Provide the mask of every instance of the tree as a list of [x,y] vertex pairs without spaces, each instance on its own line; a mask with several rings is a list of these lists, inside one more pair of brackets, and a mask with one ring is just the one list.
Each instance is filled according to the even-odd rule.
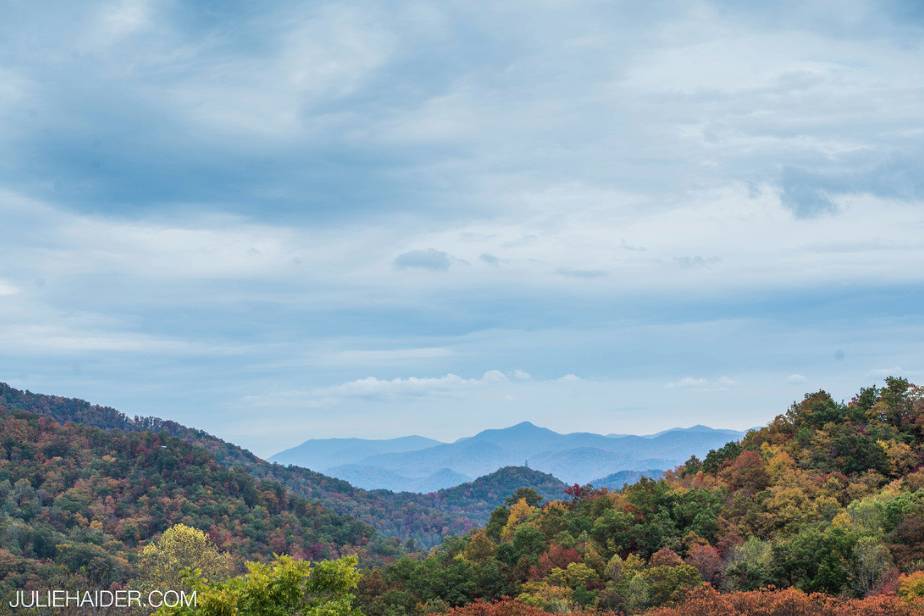
[[862,537],[854,547],[852,557],[851,586],[856,593],[863,597],[869,594],[881,584],[887,574],[894,569],[892,558],[888,548],[880,543],[875,537]]
[[539,506],[542,502],[543,498],[535,489],[526,487],[519,488],[510,496],[504,501],[507,506],[512,506],[522,499],[526,501],[530,506],[535,507]]
[[696,568],[702,579],[717,587],[722,580],[723,564],[721,556],[718,550],[714,547],[708,544],[694,544],[690,549],[686,562]]
[[914,418],[913,400],[910,395],[912,386],[906,378],[887,377],[886,386],[879,391],[879,398],[869,411],[871,418],[900,428],[912,425]]
[[529,518],[531,514],[535,511],[535,507],[531,506],[525,497],[521,497],[510,508],[507,520],[500,533],[501,537],[505,540],[509,540],[512,538],[517,526]]
[[721,594],[711,587],[699,587],[685,595],[683,602],[674,607],[664,607],[647,612],[645,616],[753,616],[758,614],[765,616],[919,616],[921,612],[919,608],[894,596],[882,595],[859,600],[848,600],[820,594],[807,594],[796,589],[737,592]]
[[900,576],[899,581],[898,594],[904,599],[910,602],[924,599],[924,571],[917,571],[910,574]]
[[463,556],[468,560],[475,563],[483,563],[492,558],[497,547],[484,530],[480,529],[471,534],[462,552]]
[[183,524],[178,524],[169,528],[155,541],[145,546],[140,554],[139,565],[140,580],[142,588],[162,590],[183,588],[189,571],[197,571],[200,576],[209,581],[220,581],[232,574],[233,562],[230,555],[219,551],[204,532]]
[[749,492],[757,492],[766,488],[769,484],[770,479],[760,454],[754,451],[746,450],[736,457],[734,461],[725,469],[723,476],[732,488],[736,490],[743,490]]
[[752,536],[742,544],[735,547],[729,564],[725,571],[726,582],[731,589],[738,590],[755,590],[765,585],[771,580],[772,548],[770,544]]
[[226,616],[230,615],[265,616],[361,616],[360,611],[354,607],[354,593],[360,579],[356,557],[347,557],[332,561],[323,561],[314,565],[288,556],[280,556],[270,563],[248,562],[246,574],[215,584],[202,579],[195,580],[194,587],[197,593],[197,605],[193,607],[161,608],[156,616]]
[[775,544],[773,548],[773,570],[776,581],[782,586],[793,586],[809,592],[824,592],[838,595],[847,585],[850,569],[850,562],[856,539],[850,532],[840,527],[830,527],[826,530],[816,527],[805,527],[792,537]]
[[830,422],[837,422],[845,415],[845,411],[824,389],[814,393],[806,394],[803,401],[792,406],[785,416],[795,428],[805,427],[814,428],[819,428]]

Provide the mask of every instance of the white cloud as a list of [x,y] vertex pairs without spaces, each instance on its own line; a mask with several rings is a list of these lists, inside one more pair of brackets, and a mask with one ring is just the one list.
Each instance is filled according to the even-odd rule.
[[790,384],[803,384],[807,382],[807,378],[803,375],[794,373],[786,377],[786,382]]
[[900,366],[894,366],[892,367],[878,368],[872,369],[867,372],[867,375],[881,379],[888,377],[909,377],[924,374],[924,370],[906,369]]
[[499,370],[487,370],[478,378],[467,378],[451,373],[436,377],[401,377],[386,379],[371,376],[334,385],[301,390],[294,390],[246,396],[245,403],[260,407],[311,408],[329,406],[352,400],[375,401],[392,401],[406,399],[453,396],[471,391],[510,386],[525,385],[533,379],[523,370],[513,370],[509,374]]
[[666,387],[670,389],[679,388],[700,391],[724,391],[730,388],[736,384],[735,380],[726,376],[722,376],[713,379],[712,378],[686,376],[668,383]]
[[[666,409],[711,398],[690,391],[735,390],[711,397],[746,403],[740,364],[768,371],[763,411],[788,376],[767,368],[791,360],[815,382],[849,393],[868,366],[913,365],[923,335],[909,310],[924,279],[924,194],[919,172],[924,122],[922,50],[915,29],[866,2],[820,17],[818,8],[793,8],[770,20],[759,9],[719,7],[708,1],[652,11],[608,4],[403,5],[396,9],[319,5],[240,12],[129,0],[50,12],[27,2],[0,26],[0,50],[10,67],[0,69],[0,143],[5,163],[0,198],[0,318],[5,370],[67,371],[80,352],[97,361],[119,352],[119,366],[94,376],[115,390],[168,362],[142,361],[144,354],[221,353],[248,345],[230,378],[246,390],[291,392],[291,405],[345,400],[362,409],[364,396],[392,396],[396,407],[428,404],[430,391],[464,420],[477,399],[488,420],[521,411],[496,401],[536,391],[531,406],[571,408],[570,397],[625,371],[650,373]],[[690,369],[683,360],[722,336],[721,348],[695,367],[705,375],[732,374],[741,386],[697,374],[660,386]],[[464,379],[488,365],[521,366],[537,374],[578,372],[595,378],[528,379],[514,371]],[[187,362],[179,369],[189,390],[214,377],[215,364]],[[824,317],[807,296],[851,296]],[[151,379],[151,406],[177,388],[175,379]],[[847,339],[853,341],[835,371],[829,357]],[[803,348],[826,349],[823,360],[792,356]],[[615,386],[597,391],[607,405],[624,395]],[[20,369],[24,352],[49,359]],[[705,318],[709,336],[689,334]],[[721,306],[720,323],[707,320],[713,306]],[[394,374],[443,374],[395,380]]]
[[6,296],[15,295],[21,291],[15,286],[1,279],[0,280],[0,296]]
[[212,346],[180,339],[174,339],[130,331],[106,330],[80,330],[60,325],[20,324],[13,327],[0,327],[0,355],[38,354],[52,356],[62,354],[80,354],[97,352],[116,353],[137,353],[179,355],[209,355],[233,353],[235,348],[226,346]]

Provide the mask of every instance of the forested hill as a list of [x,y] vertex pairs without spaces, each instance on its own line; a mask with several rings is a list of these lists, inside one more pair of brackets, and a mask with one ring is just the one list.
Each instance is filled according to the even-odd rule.
[[660,606],[677,606],[654,612],[657,616],[746,614],[850,616],[924,613],[924,389],[890,377],[882,387],[864,388],[846,404],[821,391],[809,394],[767,426],[710,453],[702,460],[693,458],[658,481],[646,479],[617,491],[574,486],[565,500],[546,502],[526,492],[493,512],[488,525],[465,538],[449,540],[422,560],[404,559],[363,580],[363,606],[365,615],[423,614],[481,601],[502,603],[492,606],[480,604],[450,612],[456,615],[594,613],[638,614]]
[[171,525],[182,522],[206,530],[216,544],[240,559],[266,559],[274,553],[287,553],[314,559],[353,553],[370,554],[376,534],[370,526],[293,494],[278,481],[257,479],[245,471],[220,464],[210,452],[163,432],[107,430],[57,421],[46,416],[15,410],[0,402],[0,590],[34,588],[39,582],[53,588],[106,587],[131,580],[138,548]]
[[363,521],[385,535],[412,542],[416,547],[429,547],[437,544],[446,536],[464,533],[486,522],[492,510],[518,488],[529,487],[550,498],[561,495],[564,485],[550,475],[528,469],[506,468],[471,483],[430,494],[394,493],[380,490],[370,491],[355,488],[348,483],[299,467],[288,467],[264,461],[245,449],[198,430],[174,422],[153,417],[130,417],[113,408],[95,405],[79,399],[31,393],[0,383],[0,409],[16,410],[51,418],[59,422],[128,433],[147,432],[164,434],[208,451],[216,462],[228,468],[245,472],[256,479],[278,481],[299,496],[318,502],[331,511]]

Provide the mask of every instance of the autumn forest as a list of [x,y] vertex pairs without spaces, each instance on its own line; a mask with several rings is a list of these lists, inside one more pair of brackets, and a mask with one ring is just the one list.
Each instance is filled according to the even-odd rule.
[[556,483],[554,478],[526,469],[504,469],[476,486],[428,496],[361,491],[330,479],[266,463],[205,433],[155,419],[130,419],[116,411],[69,399],[38,395],[4,386],[0,400],[0,589],[7,595],[14,589],[80,585],[104,588],[174,586],[198,590],[199,602],[196,608],[161,609],[162,613],[229,614],[502,615],[585,614],[647,614],[651,616],[745,614],[783,615],[918,614],[924,607],[924,391],[903,379],[891,378],[840,403],[823,391],[808,394],[764,427],[669,472],[661,480],[642,479],[617,491]]

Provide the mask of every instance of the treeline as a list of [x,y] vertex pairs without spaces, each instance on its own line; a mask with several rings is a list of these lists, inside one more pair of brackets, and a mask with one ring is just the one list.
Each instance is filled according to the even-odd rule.
[[[840,610],[893,602],[901,589],[909,597],[924,593],[924,391],[902,379],[887,379],[884,387],[865,388],[848,403],[837,402],[824,391],[811,394],[761,430],[751,432],[739,443],[731,443],[700,460],[693,458],[660,481],[643,480],[618,492],[572,486],[565,501],[542,502],[535,492],[523,490],[494,512],[486,526],[461,538],[449,539],[423,559],[405,558],[365,576],[360,586],[361,605],[368,616],[433,613],[474,604],[457,614],[499,614],[528,605],[538,613],[577,613],[581,610],[634,614],[676,604],[705,583],[726,594],[698,595],[700,603],[749,605],[775,595],[749,594],[765,588],[794,589],[787,597],[815,606],[822,596],[868,601],[824,606],[814,610],[779,613],[833,614]],[[718,607],[690,613],[685,606],[678,614],[719,614]]]

